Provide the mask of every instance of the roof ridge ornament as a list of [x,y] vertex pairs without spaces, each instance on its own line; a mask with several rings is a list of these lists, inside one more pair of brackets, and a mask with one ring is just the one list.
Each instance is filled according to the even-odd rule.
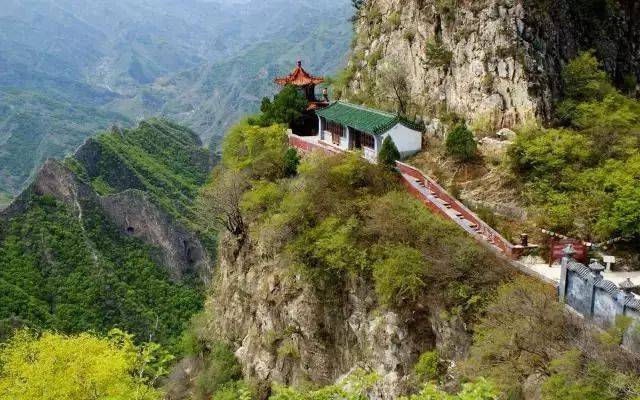
[[592,259],[590,264],[588,266],[591,271],[598,277],[601,276],[601,273],[606,270],[606,267],[600,263],[597,259]]
[[636,288],[638,286],[632,282],[628,276],[627,279],[619,284],[619,287],[628,295],[630,295],[632,290]]

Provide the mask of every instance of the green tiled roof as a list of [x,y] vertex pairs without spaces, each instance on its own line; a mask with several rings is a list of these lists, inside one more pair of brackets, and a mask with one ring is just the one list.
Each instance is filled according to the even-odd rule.
[[402,120],[396,115],[372,109],[366,107],[338,101],[323,109],[317,110],[316,114],[330,121],[339,123],[367,133],[378,135],[383,134]]

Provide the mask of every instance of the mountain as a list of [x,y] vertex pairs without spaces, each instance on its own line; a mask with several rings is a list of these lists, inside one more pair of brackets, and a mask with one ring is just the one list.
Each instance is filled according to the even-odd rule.
[[300,57],[318,74],[333,73],[345,62],[351,30],[348,20],[351,10],[347,0],[294,1],[290,0],[260,1],[212,1],[126,0],[85,2],[78,0],[7,0],[0,11],[0,192],[4,196],[17,194],[47,157],[61,157],[75,149],[88,136],[113,124],[127,126],[146,117],[161,115],[173,118],[197,130],[208,143],[211,137],[221,137],[230,123],[240,115],[256,112],[259,98],[274,91],[275,87],[269,86],[266,74],[287,73]]
[[347,70],[343,76],[347,86],[345,96],[355,100],[372,103],[384,102],[386,95],[380,86],[385,69],[394,64],[395,73],[405,77],[411,111],[427,120],[437,116],[445,118],[455,113],[468,121],[495,130],[541,120],[547,122],[552,119],[554,106],[563,92],[562,68],[582,51],[593,49],[616,84],[632,92],[640,79],[640,50],[636,44],[640,41],[640,7],[636,1],[620,0],[564,0],[551,4],[536,0],[455,2],[441,1],[407,1],[400,4],[392,0],[370,0],[358,11],[355,27],[355,45]]
[[212,250],[194,232],[192,225],[192,201],[198,188],[206,180],[210,166],[208,152],[202,148],[199,138],[190,130],[165,121],[151,120],[141,122],[137,128],[104,133],[88,140],[71,156],[63,161],[47,160],[31,184],[0,216],[0,335],[12,326],[24,325],[37,329],[52,329],[70,333],[88,331],[105,332],[115,327],[134,333],[138,341],[151,340],[173,345],[191,315],[202,306],[202,283],[208,279]]

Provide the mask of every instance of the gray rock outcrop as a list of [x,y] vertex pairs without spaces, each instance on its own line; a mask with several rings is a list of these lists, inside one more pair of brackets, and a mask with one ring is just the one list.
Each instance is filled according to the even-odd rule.
[[409,387],[413,365],[425,349],[438,349],[442,355],[452,360],[463,357],[469,345],[469,335],[460,323],[440,319],[438,311],[401,315],[393,311],[380,309],[371,283],[355,277],[339,287],[323,289],[311,285],[307,279],[292,274],[286,260],[263,253],[248,240],[239,248],[233,239],[228,236],[223,239],[214,296],[208,302],[209,313],[216,319],[210,321],[214,336],[234,343],[238,349],[236,355],[242,364],[244,376],[265,384],[273,381],[295,386],[332,384],[356,369],[377,373],[379,378],[370,399],[395,399]]
[[356,20],[356,43],[350,65],[353,69],[353,77],[349,86],[350,97],[375,96],[377,91],[371,88],[379,78],[379,72],[385,63],[396,64],[405,73],[412,101],[418,114],[433,116],[443,112],[454,112],[475,123],[495,129],[512,126],[538,118],[549,119],[553,103],[562,91],[561,71],[564,65],[581,51],[593,48],[614,80],[619,84],[628,78],[640,80],[640,3],[629,0],[593,2],[588,5],[576,0],[560,0],[547,7],[545,2],[525,0],[482,0],[467,2],[453,2],[430,0],[372,0],[362,9],[362,17]]

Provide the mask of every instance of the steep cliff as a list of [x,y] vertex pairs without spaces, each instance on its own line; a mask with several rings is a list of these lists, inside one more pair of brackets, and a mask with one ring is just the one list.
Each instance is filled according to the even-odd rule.
[[[410,198],[399,186],[396,177],[382,167],[364,162],[356,155],[325,157],[317,155],[305,159],[298,175],[289,179],[273,178],[255,182],[241,198],[242,231],[225,234],[220,242],[219,262],[204,315],[196,320],[194,330],[198,343],[204,343],[174,376],[200,376],[196,379],[197,399],[215,397],[215,355],[209,354],[218,342],[228,343],[238,359],[245,379],[256,384],[263,399],[273,383],[301,388],[330,384],[357,370],[375,373],[378,377],[370,398],[393,399],[416,388],[413,367],[423,353],[433,351],[452,363],[465,358],[470,345],[469,318],[491,289],[509,275],[504,263],[452,225],[431,214],[423,205]],[[248,150],[258,157],[279,152],[278,132],[274,128],[251,132],[263,135],[264,148]],[[238,189],[236,185],[221,185],[229,214],[238,217],[232,205]],[[244,162],[256,173],[264,173],[265,161],[259,157],[255,164]],[[248,149],[239,144],[233,148],[244,161]],[[233,165],[230,152],[224,153],[225,165]],[[182,388],[172,393],[173,398],[181,398]],[[198,365],[204,365],[205,372],[199,372]],[[275,171],[282,168],[273,160]]]
[[453,112],[492,129],[512,126],[537,118],[550,119],[554,102],[562,90],[561,68],[581,50],[594,49],[617,84],[628,90],[635,90],[640,73],[640,6],[636,1],[566,0],[555,2],[536,0],[485,0],[475,1],[453,0],[369,0],[358,12],[355,19],[356,36],[350,64],[346,74],[347,89],[343,95],[354,100],[373,103],[384,103],[384,96],[380,95],[380,81],[386,65],[394,65],[394,72],[406,77],[411,112],[426,118]]

